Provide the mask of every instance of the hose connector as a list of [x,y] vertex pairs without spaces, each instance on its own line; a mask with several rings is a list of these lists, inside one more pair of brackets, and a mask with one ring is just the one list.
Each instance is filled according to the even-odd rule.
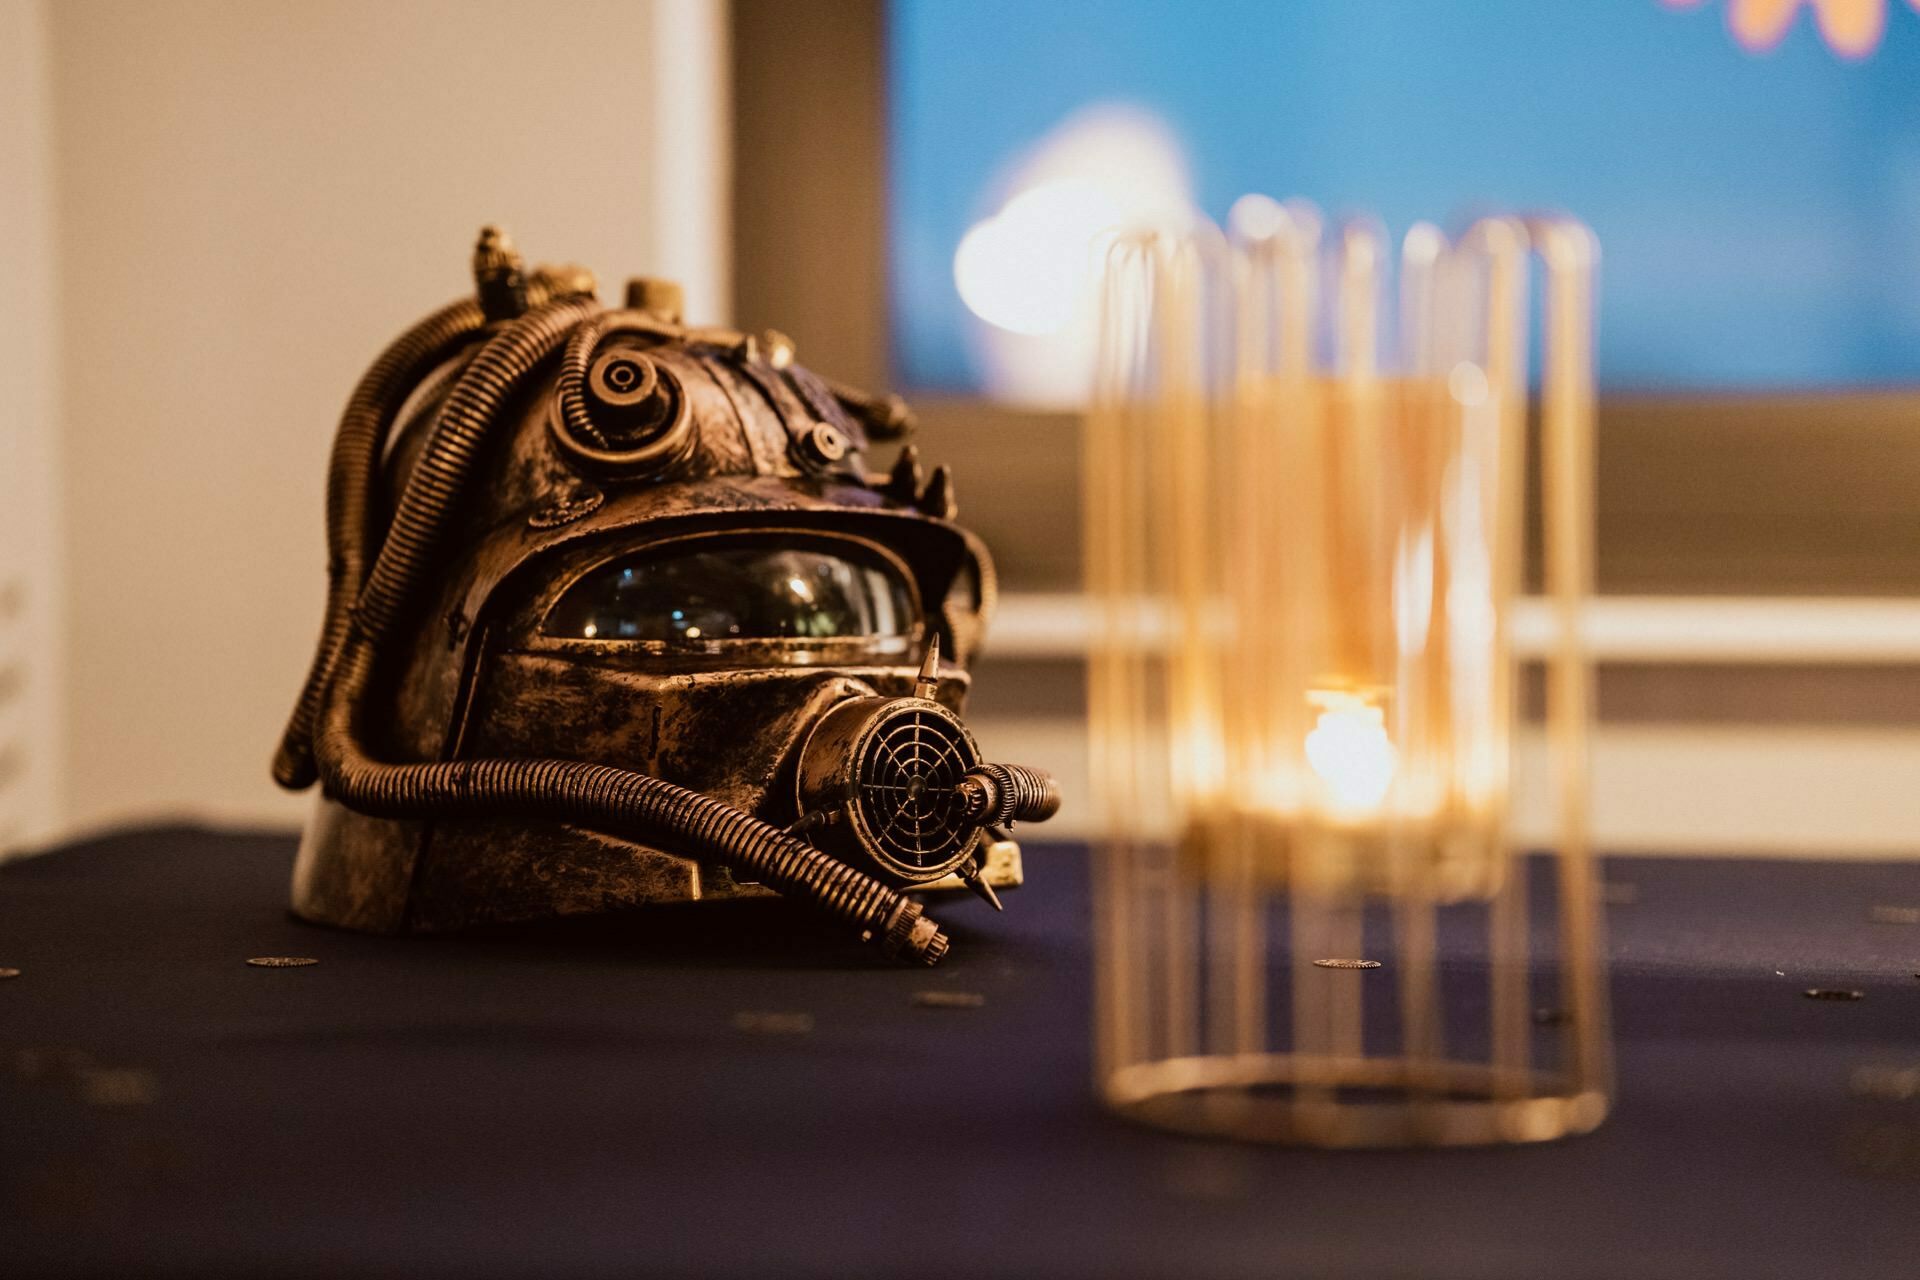
[[934,921],[924,916],[918,903],[903,897],[892,914],[880,939],[880,950],[886,958],[929,966],[937,964],[949,949],[949,940]]
[[966,820],[979,825],[1004,825],[1016,821],[1044,821],[1057,813],[1061,803],[1061,793],[1057,782],[1046,772],[1017,765],[986,763],[971,769],[956,786]]

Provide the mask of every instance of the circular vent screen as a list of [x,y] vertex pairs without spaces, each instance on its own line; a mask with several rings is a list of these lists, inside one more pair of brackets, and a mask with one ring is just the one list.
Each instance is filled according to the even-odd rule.
[[894,711],[871,729],[855,767],[859,815],[871,838],[871,849],[909,873],[948,869],[970,846],[977,829],[965,821],[957,784],[978,761],[974,748],[961,727],[949,717],[930,707]]

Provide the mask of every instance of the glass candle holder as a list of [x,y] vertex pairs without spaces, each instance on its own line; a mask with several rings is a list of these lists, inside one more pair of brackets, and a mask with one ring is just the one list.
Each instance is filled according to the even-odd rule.
[[[1097,616],[1089,668],[1092,772],[1103,830],[1097,861],[1096,1085],[1108,1105],[1143,1121],[1185,1131],[1328,1146],[1450,1145],[1545,1140],[1593,1128],[1607,1113],[1610,1054],[1585,782],[1591,672],[1577,623],[1592,579],[1592,236],[1569,219],[1484,218],[1453,242],[1427,223],[1406,233],[1395,272],[1377,224],[1353,220],[1325,235],[1312,208],[1251,197],[1235,207],[1234,229],[1129,235],[1113,244],[1105,274],[1099,378],[1085,438],[1087,585]],[[1518,677],[1509,636],[1527,536],[1531,286],[1541,281],[1539,431],[1545,590],[1557,628],[1545,689],[1559,847],[1544,861],[1515,856],[1507,838]]]

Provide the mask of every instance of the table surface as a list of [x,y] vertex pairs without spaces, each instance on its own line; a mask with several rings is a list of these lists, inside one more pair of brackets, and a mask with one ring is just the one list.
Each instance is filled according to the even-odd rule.
[[[1856,1096],[1850,1085],[1861,1066],[1920,1067],[1920,925],[1872,922],[1874,906],[1920,905],[1916,865],[1611,859],[1607,875],[1638,894],[1610,911],[1620,1092],[1615,1116],[1595,1135],[1545,1147],[1455,1152],[1327,1153],[1250,1148],[1167,1137],[1111,1118],[1089,1091],[1086,855],[1072,847],[1029,850],[1031,881],[997,918],[976,902],[942,904],[955,953],[932,972],[882,968],[778,903],[680,909],[634,921],[437,940],[368,938],[303,926],[283,910],[292,839],[172,828],[124,833],[0,867],[0,963],[22,973],[0,984],[0,1275],[646,1275],[1709,1277],[1920,1276],[1920,1102]],[[252,969],[248,956],[317,956],[307,969]],[[924,1007],[923,991],[979,994],[979,1007]],[[1855,1003],[1806,1000],[1812,986],[1862,989]]]

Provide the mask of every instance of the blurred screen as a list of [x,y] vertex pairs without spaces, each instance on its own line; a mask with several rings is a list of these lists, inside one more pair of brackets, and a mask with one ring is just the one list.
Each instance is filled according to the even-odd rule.
[[1833,47],[1808,7],[1784,31],[1744,36],[1723,1],[1349,0],[1039,3],[1028,0],[895,0],[889,9],[890,282],[896,382],[910,388],[1064,404],[1075,399],[1091,344],[1092,236],[1106,223],[1198,211],[1222,223],[1243,193],[1307,197],[1335,217],[1350,209],[1379,214],[1395,238],[1418,218],[1453,227],[1479,210],[1566,209],[1590,223],[1603,246],[1600,377],[1608,388],[1683,390],[1852,386],[1920,381],[1920,14],[1902,0],[1884,9],[1871,51]]

